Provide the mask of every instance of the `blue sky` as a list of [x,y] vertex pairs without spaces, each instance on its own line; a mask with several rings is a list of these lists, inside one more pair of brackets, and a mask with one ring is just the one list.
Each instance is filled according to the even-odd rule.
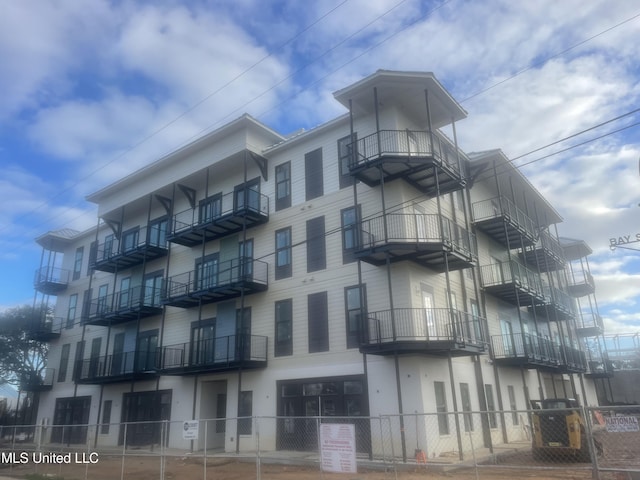
[[[96,207],[84,200],[85,196],[247,111],[282,134],[312,127],[345,112],[330,93],[380,69],[432,71],[470,114],[458,127],[459,144],[467,152],[500,147],[511,159],[639,108],[640,6],[634,1],[541,0],[520,2],[508,0],[464,1],[366,0],[276,1],[90,1],[79,10],[76,0],[46,1],[2,2],[0,12],[0,228],[0,309],[33,301],[32,274],[39,264],[40,250],[33,238],[51,229],[70,228],[82,230],[96,224]],[[595,251],[590,265],[597,281],[599,305],[610,333],[640,331],[640,252],[608,249],[610,237],[640,233],[639,187],[640,127],[628,127],[640,121],[640,114],[633,114],[515,162],[521,164],[627,126],[623,131],[522,167],[534,185],[547,196],[566,221],[559,226],[560,235],[585,239]]]

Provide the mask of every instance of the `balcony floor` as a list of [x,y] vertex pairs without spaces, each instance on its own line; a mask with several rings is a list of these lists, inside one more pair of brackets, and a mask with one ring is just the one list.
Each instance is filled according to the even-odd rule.
[[120,374],[118,375],[90,376],[83,378],[76,379],[76,383],[81,384],[93,384],[97,385],[104,384],[121,383],[126,382],[137,381],[152,380],[158,377],[160,374],[155,371],[144,371],[142,372],[132,372]]
[[385,265],[388,254],[391,263],[407,260],[411,261],[440,273],[445,271],[447,263],[450,271],[473,267],[475,264],[475,259],[471,254],[467,255],[454,250],[449,245],[442,243],[410,242],[391,242],[374,247],[356,250],[355,255],[358,258],[368,263],[377,266]]
[[[401,178],[426,195],[433,197],[462,189],[467,184],[460,174],[443,162],[431,156],[407,155],[382,155],[382,156],[350,166],[350,171],[352,175],[370,187],[378,186],[381,182],[381,174],[385,183]],[[436,170],[438,182],[436,186]]]
[[512,356],[507,356],[493,359],[497,366],[518,367],[522,367],[526,369],[537,369],[545,371],[557,372],[560,362],[559,360],[541,356],[531,355],[519,355],[515,354]]
[[476,227],[505,247],[513,249],[525,246],[534,246],[536,239],[533,233],[528,231],[524,228],[514,223],[508,218],[504,216],[498,216],[474,222]]
[[233,360],[235,361],[223,362],[215,362],[203,364],[179,366],[177,367],[167,367],[162,369],[161,371],[163,375],[194,375],[212,373],[221,373],[232,371],[237,371],[240,367],[244,370],[266,368],[267,364],[267,360]]
[[508,283],[488,286],[483,287],[486,292],[505,301],[514,305],[526,306],[531,305],[532,302],[539,302],[543,300],[543,297],[538,293],[520,284]]
[[163,310],[162,306],[146,306],[139,308],[134,308],[124,309],[113,312],[95,316],[89,318],[86,322],[87,325],[107,326],[112,326],[156,315],[160,315]]
[[576,328],[576,332],[579,337],[593,337],[601,335],[604,333],[604,329],[600,326],[595,326],[579,327]]
[[222,286],[200,290],[177,296],[171,296],[164,299],[163,304],[183,308],[189,308],[198,306],[201,300],[203,305],[228,300],[239,297],[243,294],[248,295],[262,292],[268,290],[268,285],[259,282],[245,281],[241,280],[236,282],[226,283]]
[[46,295],[57,295],[62,292],[67,288],[68,284],[67,282],[61,282],[50,280],[36,282],[34,286],[37,291]]
[[519,257],[525,265],[532,267],[541,272],[549,272],[561,270],[565,267],[566,263],[564,259],[554,254],[554,253],[547,249],[538,247],[534,249],[527,249],[524,253],[520,252]]
[[385,341],[376,342],[361,344],[360,349],[361,353],[380,355],[407,354],[421,354],[439,356],[448,356],[450,353],[452,357],[468,356],[482,354],[487,352],[487,347],[483,344],[475,344],[462,342],[451,340],[436,340],[430,341],[405,339],[407,340]]
[[168,251],[167,247],[144,245],[130,250],[124,253],[113,255],[106,259],[96,260],[92,267],[96,270],[112,273],[130,268],[141,264],[147,261],[151,261],[167,255]]

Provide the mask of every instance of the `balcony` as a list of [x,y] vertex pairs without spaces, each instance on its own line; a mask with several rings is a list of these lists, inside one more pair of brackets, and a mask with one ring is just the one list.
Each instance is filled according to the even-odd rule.
[[55,373],[55,369],[51,368],[45,368],[38,372],[28,372],[20,375],[20,388],[26,392],[39,392],[51,390],[53,385]]
[[587,371],[587,362],[585,353],[579,349],[567,346],[560,346],[562,354],[562,361],[560,365],[560,373],[583,373]]
[[398,353],[463,356],[480,354],[486,351],[487,346],[484,340],[482,319],[469,313],[447,308],[402,308],[369,313],[367,319],[367,338],[361,343],[360,352],[381,355],[390,355]]
[[541,231],[538,240],[535,245],[526,247],[521,251],[520,256],[523,262],[530,266],[534,267],[541,272],[548,272],[560,270],[564,268],[566,264],[563,250],[558,240],[553,237],[546,231]]
[[577,269],[572,266],[568,273],[568,292],[574,297],[578,298],[594,294],[595,292],[595,283],[593,277],[590,272],[582,269]]
[[382,130],[357,140],[348,147],[355,149],[355,154],[350,158],[349,165],[350,174],[371,187],[381,184],[381,177],[386,182],[402,178],[424,194],[432,197],[462,189],[466,183],[466,173],[463,162],[453,146],[434,133],[427,131],[393,130]]
[[268,263],[243,257],[231,260],[170,277],[167,282],[163,294],[162,302],[166,305],[187,308],[198,306],[201,302],[207,304],[237,298],[243,294],[248,295],[266,291],[268,287]]
[[77,363],[76,368],[76,382],[83,384],[104,384],[151,379],[158,377],[158,360],[159,352],[157,349],[152,351],[134,351],[118,353],[82,360]]
[[161,302],[161,289],[141,286],[137,286],[124,291],[98,298],[92,300],[89,306],[86,323],[92,325],[99,325],[104,326],[115,325],[160,314],[162,313],[163,306]]
[[131,230],[122,234],[121,239],[112,238],[98,245],[95,251],[91,253],[90,265],[92,269],[112,273],[123,270],[166,256],[168,252],[167,244],[162,227],[154,226],[154,227]]
[[526,333],[512,333],[514,334],[492,335],[491,340],[493,360],[499,365],[523,367],[529,369],[543,369],[556,370],[561,364],[563,359],[559,345],[546,338]]
[[36,317],[29,325],[26,333],[31,340],[42,342],[48,342],[60,337],[63,325],[63,319],[59,317],[51,318],[47,318],[41,319]]
[[433,214],[388,214],[383,216],[361,222],[360,247],[356,249],[355,256],[368,263],[379,266],[385,264],[388,254],[391,262],[409,260],[438,272],[443,272],[447,266],[452,270],[471,267],[477,259],[477,247],[474,235],[441,215]]
[[481,285],[485,291],[501,299],[517,306],[526,306],[544,301],[543,288],[541,279],[539,274],[512,260],[503,262],[486,265],[480,267],[480,271]]
[[593,353],[587,353],[587,369],[585,376],[592,379],[599,378],[612,378],[614,375],[614,364],[609,358],[607,352],[595,352]]
[[545,285],[543,287],[543,300],[536,302],[534,306],[529,308],[534,310],[538,319],[545,319],[553,321],[561,321],[570,319],[575,317],[575,312],[573,300],[568,294],[556,288]]
[[510,200],[503,196],[477,202],[472,205],[473,220],[476,227],[504,246],[511,249],[534,246],[538,238],[537,228],[535,222]]
[[579,337],[594,337],[604,334],[604,329],[603,320],[599,314],[591,310],[584,310],[580,312],[580,317],[576,326],[576,332]]
[[238,194],[242,194],[245,190],[240,191],[226,194],[217,199],[213,200],[204,208],[186,210],[174,215],[172,225],[171,232],[167,237],[170,242],[190,247],[242,231],[245,225],[249,228],[268,222],[269,218],[269,206],[268,197],[253,190],[246,190],[246,202]]
[[185,375],[218,372],[226,372],[240,368],[245,369],[265,368],[267,364],[267,337],[252,335],[233,335],[202,340],[198,342],[178,344],[162,348],[161,365],[162,373],[168,375]]
[[36,270],[34,278],[34,288],[41,293],[48,295],[56,295],[65,290],[68,285],[70,277],[70,273],[68,270],[49,266],[44,266]]

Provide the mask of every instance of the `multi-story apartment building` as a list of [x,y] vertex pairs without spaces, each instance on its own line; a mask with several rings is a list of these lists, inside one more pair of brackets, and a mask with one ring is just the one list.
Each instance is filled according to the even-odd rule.
[[[47,233],[36,240],[43,246],[42,267],[35,276],[42,303],[55,302],[56,320],[33,330],[50,341],[50,379],[41,386],[39,420],[53,425],[103,423],[97,434],[102,443],[122,443],[125,429],[109,427],[110,422],[204,419],[251,416],[374,416],[385,414],[526,409],[531,398],[578,397],[588,404],[596,403],[593,377],[609,375],[602,351],[589,350],[585,339],[603,334],[586,257],[590,251],[583,242],[557,238],[560,215],[499,150],[466,155],[457,145],[456,123],[467,114],[431,73],[380,71],[334,94],[349,112],[309,131],[286,137],[246,115],[87,197],[98,206],[98,226],[82,233],[65,230]],[[239,420],[208,430],[207,445],[233,451],[253,448],[251,422]],[[261,444],[280,449],[302,448],[315,422],[275,422],[271,432],[261,432]],[[127,428],[127,443],[158,443],[159,430],[138,423]],[[85,442],[86,428],[52,429],[53,441]],[[445,414],[438,423],[438,434],[460,438],[461,425],[450,425]],[[366,426],[358,431],[360,445],[371,448]],[[475,425],[486,442],[494,424]]]

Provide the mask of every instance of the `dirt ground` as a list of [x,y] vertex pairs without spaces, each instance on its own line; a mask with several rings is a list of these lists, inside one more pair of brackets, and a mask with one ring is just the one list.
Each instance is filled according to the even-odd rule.
[[[484,480],[494,479],[533,478],[540,480],[591,480],[591,471],[566,468],[560,468],[552,470],[535,470],[524,467],[516,469],[504,469],[496,467],[481,467],[478,471],[478,476],[473,468],[444,472],[427,469],[423,467],[414,468],[403,466],[402,470],[398,469],[397,478],[401,480],[450,479],[472,480],[478,478]],[[38,473],[44,478],[55,478],[55,480],[116,480],[121,478],[122,468],[121,458],[101,456],[99,462],[93,465],[40,465],[36,472],[35,466],[31,464],[15,466],[10,470],[5,464],[0,470],[0,476],[4,475],[17,478],[24,478],[28,474]],[[396,476],[391,466],[387,471],[361,469],[355,474],[343,474],[321,473],[317,467],[306,467],[261,463],[260,480],[395,480]],[[233,459],[216,458],[207,460],[206,473],[206,480],[251,480],[257,478],[257,469],[255,461],[243,462]],[[169,480],[205,480],[203,458],[171,457],[166,460],[164,479]],[[137,457],[131,456],[125,458],[123,478],[127,480],[154,480],[161,479],[160,457]],[[602,478],[618,479],[614,475]]]

